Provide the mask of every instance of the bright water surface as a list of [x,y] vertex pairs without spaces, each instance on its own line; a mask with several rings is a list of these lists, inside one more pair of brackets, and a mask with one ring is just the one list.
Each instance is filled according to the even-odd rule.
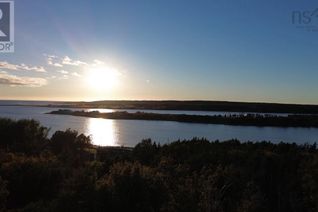
[[[165,143],[174,141],[178,139],[190,139],[194,137],[204,137],[211,140],[226,140],[236,138],[242,141],[271,141],[276,143],[281,141],[288,142],[294,142],[299,144],[306,143],[313,143],[318,141],[318,128],[291,128],[269,127],[235,126],[208,124],[201,124],[185,123],[165,121],[124,120],[116,120],[57,115],[45,114],[46,113],[60,108],[37,107],[25,106],[0,106],[0,117],[4,117],[16,119],[34,119],[39,121],[43,125],[50,128],[50,136],[57,130],[63,130],[70,128],[86,135],[90,135],[94,144],[105,146],[134,146],[143,139],[150,138],[156,142]],[[141,110],[146,112],[165,113],[192,114],[203,115],[232,114],[234,113],[222,112],[183,111],[175,111]],[[107,109],[98,109],[101,112],[112,112],[115,110]],[[130,112],[141,111],[139,110],[125,110]]]

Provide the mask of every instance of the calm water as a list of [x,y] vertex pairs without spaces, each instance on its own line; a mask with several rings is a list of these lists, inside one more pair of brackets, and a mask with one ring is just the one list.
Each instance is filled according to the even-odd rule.
[[[129,146],[133,146],[145,138],[151,138],[155,141],[162,143],[170,142],[179,139],[190,139],[194,137],[204,137],[213,140],[224,140],[236,138],[242,141],[261,141],[265,140],[275,142],[283,141],[288,142],[295,142],[300,144],[305,142],[312,143],[318,141],[318,129],[312,128],[289,128],[267,127],[226,126],[226,125],[203,124],[181,123],[177,122],[161,121],[125,120],[113,120],[81,117],[54,115],[44,114],[57,108],[22,106],[0,106],[0,117],[6,117],[16,119],[20,119],[25,118],[38,120],[45,126],[50,128],[50,136],[57,130],[63,130],[70,128],[91,136],[93,143],[97,145],[109,145],[114,146],[118,145]],[[208,112],[186,111],[152,111],[147,110],[147,112],[198,114],[214,115],[217,114],[229,114],[225,112]],[[111,112],[115,110],[101,109],[100,112]],[[127,110],[132,112],[133,110]]]

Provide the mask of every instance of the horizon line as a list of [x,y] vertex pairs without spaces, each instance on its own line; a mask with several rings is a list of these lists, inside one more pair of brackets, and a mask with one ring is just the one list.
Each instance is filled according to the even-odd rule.
[[156,101],[161,102],[165,101],[186,102],[220,102],[237,103],[258,104],[271,104],[292,105],[305,105],[318,106],[318,103],[300,103],[284,102],[258,101],[248,101],[228,100],[216,100],[196,99],[109,99],[89,100],[48,100],[28,99],[1,99],[0,97],[0,101],[20,101],[41,102],[71,102],[69,103],[76,102],[85,102],[87,103],[105,101],[141,101],[139,102],[146,101]]

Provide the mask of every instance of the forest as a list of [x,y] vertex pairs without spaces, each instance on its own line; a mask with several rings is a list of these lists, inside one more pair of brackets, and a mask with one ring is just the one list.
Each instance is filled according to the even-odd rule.
[[274,144],[268,141],[252,142],[241,142],[237,140],[221,141],[209,141],[203,138],[194,138],[190,140],[180,140],[161,145],[150,139],[143,140],[134,147],[101,147],[92,145],[90,138],[73,130],[57,131],[49,138],[48,134],[49,130],[33,120],[20,120],[0,119],[0,211],[18,212],[88,211],[177,212],[177,211],[202,212],[215,211],[219,212],[282,211],[318,211],[318,152],[316,144],[307,144],[301,145],[282,143]]
[[215,101],[179,101],[173,100],[167,101],[157,101],[145,100],[141,101],[131,100],[110,100],[106,101],[80,102],[58,102],[37,106],[54,107],[77,108],[96,108],[119,109],[138,109],[143,110],[147,109],[154,110],[178,110],[201,111],[219,111],[234,112],[275,113],[283,113],[306,114],[318,114],[318,105],[294,104],[270,103],[244,102]]
[[160,121],[172,121],[190,123],[215,124],[231,125],[248,126],[256,126],[263,127],[267,126],[278,127],[318,127],[318,115],[288,115],[286,116],[254,114],[240,114],[218,115],[199,115],[177,114],[165,114],[144,112],[136,111],[138,112],[117,111],[113,112],[101,113],[98,111],[80,111],[64,109],[58,109],[60,110],[48,112],[48,114],[62,115],[67,115],[98,118],[115,119],[147,120]]

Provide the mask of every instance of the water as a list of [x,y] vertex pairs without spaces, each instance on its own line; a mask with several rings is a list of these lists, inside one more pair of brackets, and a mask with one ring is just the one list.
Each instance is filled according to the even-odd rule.
[[[276,143],[281,141],[288,142],[294,142],[299,144],[306,143],[313,143],[318,141],[318,128],[290,128],[268,127],[234,126],[207,124],[202,124],[184,123],[165,121],[122,120],[115,120],[58,115],[44,114],[60,108],[37,107],[27,106],[0,106],[0,117],[4,117],[16,119],[34,119],[39,121],[43,125],[50,128],[50,136],[57,130],[63,130],[70,128],[86,135],[90,135],[94,144],[105,146],[133,146],[143,139],[148,138],[161,143],[166,143],[174,141],[178,139],[190,139],[194,137],[204,137],[211,140],[226,140],[236,138],[242,141],[271,141]],[[187,111],[160,111],[142,110],[147,112],[166,113],[176,113],[205,115],[230,114],[226,112],[209,112]],[[103,109],[98,109],[102,112],[111,112],[115,110]],[[126,110],[132,112],[137,110]]]

